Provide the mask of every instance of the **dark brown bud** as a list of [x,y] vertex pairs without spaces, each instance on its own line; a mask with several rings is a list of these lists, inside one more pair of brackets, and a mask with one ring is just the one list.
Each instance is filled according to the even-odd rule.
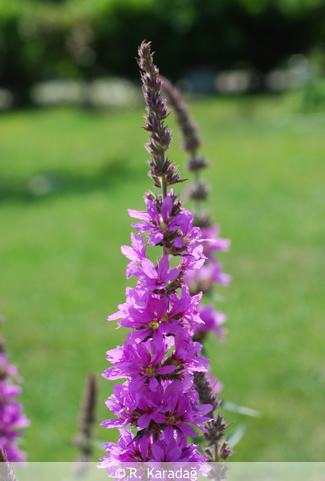
[[185,194],[186,199],[199,200],[205,200],[207,197],[209,190],[208,186],[206,184],[203,180],[196,180],[195,183],[189,186]]
[[149,162],[150,168],[149,176],[154,180],[155,187],[162,187],[162,185],[172,185],[176,183],[181,182],[180,175],[171,162],[166,159],[165,153],[168,149],[172,139],[170,130],[163,124],[169,113],[166,105],[166,101],[161,95],[162,82],[159,76],[159,70],[153,63],[153,55],[151,52],[151,43],[142,42],[138,52],[139,56],[138,64],[143,71],[141,75],[144,97],[146,104],[147,116],[145,116],[146,122],[145,130],[151,133],[149,142],[147,142],[145,146],[151,157]]
[[201,228],[206,227],[211,227],[212,224],[211,215],[208,211],[199,211],[201,212],[197,212],[194,214],[193,225],[194,225]]
[[188,170],[193,171],[197,171],[208,166],[209,165],[204,158],[205,157],[196,156],[192,156],[188,161],[187,166]]

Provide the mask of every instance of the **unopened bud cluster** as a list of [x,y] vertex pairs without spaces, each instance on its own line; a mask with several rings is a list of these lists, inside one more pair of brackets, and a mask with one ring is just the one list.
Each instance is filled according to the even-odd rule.
[[148,162],[150,169],[149,175],[154,181],[155,187],[159,188],[163,187],[163,182],[167,185],[172,185],[181,182],[180,175],[176,166],[165,156],[171,141],[171,131],[163,124],[169,114],[166,105],[166,101],[161,95],[162,82],[159,76],[159,69],[154,65],[150,42],[146,43],[143,41],[138,51],[139,55],[138,64],[142,71],[141,75],[142,81],[142,88],[146,105],[147,115],[145,114],[146,124],[143,128],[150,133],[150,138],[148,142],[145,146],[151,157]]
[[[210,190],[206,183],[201,179],[197,179],[199,180],[195,182],[191,185],[189,187],[187,190],[187,197],[192,200],[201,201],[206,199]],[[201,226],[204,227],[206,226]]]
[[205,452],[210,462],[216,462],[220,460],[224,460],[231,456],[233,452],[228,443],[224,438],[225,430],[230,426],[226,423],[225,423],[223,415],[218,414],[216,418],[206,424],[206,431],[204,434],[204,436],[207,441],[207,447],[205,448]]
[[[206,429],[204,434],[207,444],[205,451],[209,461],[214,462],[228,458],[233,453],[227,442],[224,438],[225,430],[230,426],[225,422],[222,414],[218,413],[212,420],[206,423]],[[200,402],[204,404],[210,404],[213,408],[210,416],[213,417],[213,411],[216,411],[220,406],[221,402],[215,391],[213,386],[205,373],[195,373],[195,386],[197,391],[198,391]]]

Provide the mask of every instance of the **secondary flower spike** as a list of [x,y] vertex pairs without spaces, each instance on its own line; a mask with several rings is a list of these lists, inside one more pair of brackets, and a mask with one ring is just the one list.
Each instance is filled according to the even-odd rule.
[[[219,237],[219,225],[212,225],[210,213],[202,209],[202,202],[207,198],[209,190],[205,182],[200,176],[200,170],[208,166],[208,164],[198,151],[201,145],[200,139],[197,133],[198,129],[191,119],[186,104],[182,101],[177,89],[166,79],[161,77],[164,92],[177,115],[177,121],[182,131],[184,151],[189,152],[188,169],[195,173],[195,180],[187,190],[187,197],[194,202],[194,219],[193,223],[201,228],[203,237],[207,239],[204,245],[203,253],[206,257],[206,261],[200,270],[187,271],[184,278],[189,287],[191,294],[204,293],[203,299],[210,297],[210,303],[198,305],[198,312],[203,322],[197,325],[194,339],[201,342],[205,340],[209,332],[213,332],[221,342],[226,329],[222,326],[227,318],[225,314],[215,310],[214,303],[211,302],[213,295],[213,287],[218,283],[225,286],[229,284],[231,277],[223,272],[221,263],[214,256],[220,251],[228,251],[230,241]],[[221,459],[225,459],[231,455],[231,451],[223,437],[224,431],[227,427],[219,413],[213,420],[206,425],[206,431],[204,435],[209,444],[206,452],[210,461],[217,461]],[[222,390],[222,384],[209,373],[195,373],[195,386],[199,394],[201,402],[207,402],[213,405],[213,412],[219,407],[220,401],[215,395]]]
[[[203,461],[208,459],[199,452],[196,444],[188,443],[187,436],[195,437],[204,430],[203,426],[212,419],[210,414],[214,406],[201,400],[194,382],[194,374],[207,372],[209,360],[200,355],[202,344],[192,341],[196,328],[204,322],[199,313],[200,292],[192,296],[184,279],[189,271],[201,269],[206,259],[201,230],[193,225],[193,214],[183,207],[179,198],[169,186],[178,182],[180,178],[176,168],[166,157],[166,152],[171,140],[170,133],[163,123],[167,116],[166,102],[161,96],[161,84],[150,48],[150,43],[142,43],[139,49],[139,65],[142,70],[143,89],[147,108],[147,129],[150,133],[149,149],[150,155],[150,174],[161,193],[145,193],[145,209],[141,211],[129,210],[130,216],[139,220],[133,225],[137,232],[131,234],[131,246],[121,246],[122,253],[131,261],[127,267],[127,278],[135,276],[137,280],[135,288],[127,287],[126,292],[126,301],[118,306],[119,310],[107,319],[112,322],[118,320],[118,325],[130,328],[122,345],[107,352],[107,360],[112,364],[102,375],[107,379],[124,381],[113,386],[113,393],[105,403],[115,417],[101,423],[104,428],[119,428],[120,436],[117,443],[104,443],[108,455],[101,459],[102,467],[107,468],[113,475],[117,464],[122,462],[173,461],[188,462]],[[148,254],[151,249],[156,249],[157,262],[152,262],[153,256]]]
[[201,142],[197,134],[197,126],[192,121],[185,103],[181,101],[180,95],[176,88],[164,77],[160,76],[164,93],[166,94],[169,102],[172,106],[173,110],[176,114],[177,121],[180,126],[181,127],[184,139],[184,150],[185,150],[191,153],[191,158],[188,165],[189,169],[195,171],[205,167],[208,165],[204,158],[196,156],[197,150],[200,146]]
[[[177,120],[183,136],[183,144],[184,150],[188,152],[190,156],[187,164],[189,170],[195,172],[195,179],[193,183],[187,191],[188,198],[194,201],[195,209],[195,213],[193,223],[201,228],[203,237],[209,240],[203,244],[204,252],[207,259],[201,270],[186,272],[186,281],[190,288],[192,295],[203,291],[204,297],[209,297],[216,283],[225,286],[229,284],[231,277],[223,272],[221,263],[216,259],[215,254],[221,251],[225,251],[229,250],[230,240],[219,237],[219,233],[220,229],[218,225],[211,225],[211,217],[209,212],[203,210],[201,206],[203,201],[207,198],[209,188],[200,176],[201,169],[207,167],[208,163],[198,152],[201,145],[201,141],[197,133],[198,129],[192,120],[186,105],[181,99],[180,95],[175,87],[164,77],[160,77],[163,90],[177,115]],[[204,322],[198,328],[195,338],[200,341],[204,340],[209,332],[213,331],[218,339],[222,340],[226,329],[220,326],[226,321],[226,316],[222,312],[216,311],[212,303],[206,305],[201,305],[199,308],[200,314]]]

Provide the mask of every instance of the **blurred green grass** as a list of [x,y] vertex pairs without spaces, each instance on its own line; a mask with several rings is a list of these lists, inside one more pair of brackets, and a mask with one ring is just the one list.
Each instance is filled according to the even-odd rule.
[[[105,351],[121,343],[124,332],[105,320],[124,299],[126,261],[120,252],[120,245],[129,243],[131,228],[127,208],[143,209],[142,194],[153,185],[147,176],[146,155],[143,145],[147,136],[141,129],[143,111],[95,113],[64,109],[7,113],[0,117],[1,138],[0,213],[2,231],[0,241],[1,274],[0,283],[1,310],[6,319],[3,329],[11,362],[16,363],[25,381],[22,400],[32,424],[26,431],[23,447],[28,452],[30,461],[69,461],[75,459],[76,449],[71,445],[86,375],[91,370],[99,375],[98,423],[110,416],[103,402],[111,394],[112,384],[99,377],[106,367]],[[325,114],[292,114],[280,97],[238,99],[205,99],[191,102],[190,107],[204,140],[204,152],[212,164],[205,174],[211,187],[208,205],[222,229],[221,234],[232,239],[231,252],[222,256],[225,272],[234,275],[230,288],[217,290],[223,298],[219,308],[227,312],[229,333],[223,346],[210,337],[207,347],[214,373],[224,384],[223,399],[260,410],[260,418],[247,418],[226,411],[228,421],[247,424],[246,434],[237,446],[233,461],[322,461],[324,456],[324,388],[325,376],[324,345],[325,331],[323,301],[324,244],[323,189],[325,145],[323,133]],[[169,122],[175,133],[170,156],[185,173],[183,152],[175,121],[171,115]],[[116,440],[118,433],[97,427],[96,438],[103,441]]]

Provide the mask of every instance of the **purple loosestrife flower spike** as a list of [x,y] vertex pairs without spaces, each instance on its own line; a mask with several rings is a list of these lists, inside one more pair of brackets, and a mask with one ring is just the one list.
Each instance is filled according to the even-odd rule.
[[26,454],[18,448],[16,441],[18,437],[22,435],[21,429],[26,427],[30,424],[27,418],[24,414],[22,405],[14,399],[21,394],[21,389],[14,381],[21,383],[22,381],[18,374],[16,367],[8,364],[7,357],[4,351],[4,341],[2,337],[0,340],[0,445],[5,453],[7,458],[11,462],[20,462],[25,460]]
[[[188,444],[187,436],[195,437],[204,424],[211,420],[212,404],[201,402],[194,383],[195,373],[206,372],[209,361],[200,355],[202,344],[191,341],[198,325],[204,323],[198,312],[201,293],[192,296],[184,280],[188,272],[202,268],[206,259],[201,230],[193,225],[193,215],[182,207],[182,203],[172,189],[168,192],[168,186],[179,181],[179,176],[174,165],[164,156],[170,141],[170,133],[162,122],[167,116],[166,104],[160,95],[161,85],[150,49],[150,43],[142,43],[139,52],[139,65],[144,71],[142,78],[147,106],[147,129],[151,134],[149,143],[152,154],[150,174],[156,185],[162,190],[161,194],[145,193],[145,211],[129,210],[130,216],[140,221],[132,224],[138,233],[131,235],[131,246],[122,246],[122,253],[131,261],[127,267],[127,278],[137,277],[136,288],[126,288],[126,302],[118,306],[119,310],[107,319],[130,329],[122,345],[107,352],[107,359],[112,365],[102,375],[108,380],[122,379],[124,383],[113,386],[113,393],[105,403],[116,417],[103,422],[103,428],[120,428],[120,436],[117,444],[105,443],[107,456],[101,459],[102,465],[114,474],[115,466],[121,462],[144,461],[167,461],[192,462],[206,460],[199,452],[196,444]],[[148,257],[148,245],[163,247],[163,255],[154,263]],[[172,256],[178,265],[171,267]],[[135,429],[135,435],[129,429],[129,425]]]

